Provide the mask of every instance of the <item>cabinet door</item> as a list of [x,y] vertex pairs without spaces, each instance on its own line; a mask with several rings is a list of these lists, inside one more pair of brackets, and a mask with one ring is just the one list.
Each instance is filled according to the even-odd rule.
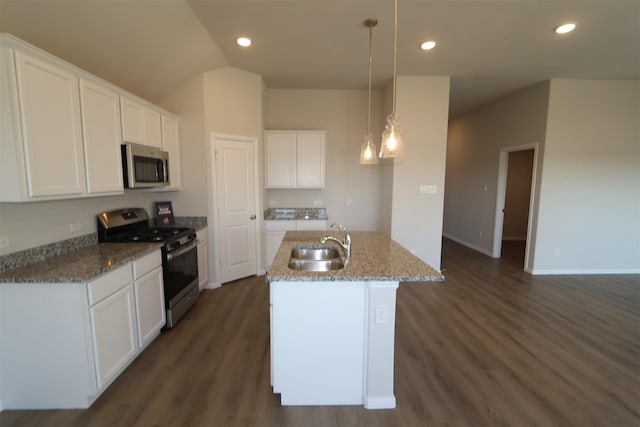
[[318,133],[302,133],[297,135],[296,152],[296,177],[295,179],[297,188],[324,188],[325,184],[325,135]]
[[17,79],[25,154],[28,191],[30,197],[83,195],[85,191],[85,178],[83,154],[78,78],[72,72],[48,62],[37,59],[21,52],[16,52]]
[[266,188],[295,188],[295,133],[266,133]]
[[140,144],[144,144],[144,107],[141,105],[133,101],[123,97],[121,97],[121,112],[122,138],[123,142],[127,142]]
[[161,122],[161,118],[160,113],[151,110],[145,109],[144,112],[144,145],[151,146],[162,149],[162,141]]
[[102,389],[107,385],[124,369],[137,353],[138,343],[136,332],[135,303],[133,285],[129,284],[90,308],[90,315],[98,389]]
[[119,96],[109,89],[96,83],[81,78],[80,83],[80,89],[86,175],[87,183],[87,193],[92,194],[115,194],[124,192],[120,148],[121,138]]
[[136,279],[134,284],[135,292],[138,333],[138,343],[140,348],[144,348],[156,337],[166,321],[162,268],[158,267],[140,278]]
[[169,185],[163,189],[167,190],[177,190],[181,189],[181,174],[180,155],[178,122],[166,116],[162,116],[162,149],[168,152],[169,156]]

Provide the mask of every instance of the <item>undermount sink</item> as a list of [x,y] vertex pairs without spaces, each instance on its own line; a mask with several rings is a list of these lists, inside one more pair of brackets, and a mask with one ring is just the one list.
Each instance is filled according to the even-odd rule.
[[331,246],[315,247],[311,247],[297,246],[292,249],[288,267],[295,270],[312,271],[327,271],[336,270],[344,268],[344,264],[337,249]]

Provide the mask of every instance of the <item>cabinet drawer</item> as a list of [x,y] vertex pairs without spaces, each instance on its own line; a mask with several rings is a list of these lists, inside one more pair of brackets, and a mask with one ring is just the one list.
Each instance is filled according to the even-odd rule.
[[154,269],[162,264],[161,254],[160,250],[154,252],[137,259],[133,263],[133,277],[137,279],[143,276]]
[[265,223],[265,230],[270,231],[278,231],[297,230],[296,220],[266,220]]
[[131,265],[127,264],[96,279],[88,284],[88,293],[89,305],[92,306],[132,282],[132,278],[130,266]]

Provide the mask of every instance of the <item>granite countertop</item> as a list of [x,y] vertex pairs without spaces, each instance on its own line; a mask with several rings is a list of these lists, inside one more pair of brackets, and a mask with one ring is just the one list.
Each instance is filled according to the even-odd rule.
[[102,243],[72,251],[21,267],[0,272],[0,283],[80,283],[87,282],[99,275],[160,248],[163,244],[157,243]]
[[[287,231],[280,247],[267,274],[267,281],[390,281],[409,282],[444,281],[444,276],[437,271],[381,232],[351,232],[352,241],[350,262],[342,269],[328,272],[315,272],[294,270],[287,267],[292,247],[300,245],[320,245],[319,241],[322,236],[326,235],[326,231]],[[340,238],[342,233],[335,233],[334,236]],[[328,245],[338,246],[328,241]],[[342,248],[337,249],[343,254]]]
[[324,208],[270,208],[264,211],[264,219],[267,220],[327,220],[326,209]]

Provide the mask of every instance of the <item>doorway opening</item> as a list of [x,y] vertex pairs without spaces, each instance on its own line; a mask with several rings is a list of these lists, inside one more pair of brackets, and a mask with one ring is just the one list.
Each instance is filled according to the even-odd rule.
[[526,271],[530,271],[530,238],[534,204],[538,149],[538,143],[527,145],[500,149],[499,172],[493,246],[492,257],[497,258],[505,257],[505,261],[519,264]]

